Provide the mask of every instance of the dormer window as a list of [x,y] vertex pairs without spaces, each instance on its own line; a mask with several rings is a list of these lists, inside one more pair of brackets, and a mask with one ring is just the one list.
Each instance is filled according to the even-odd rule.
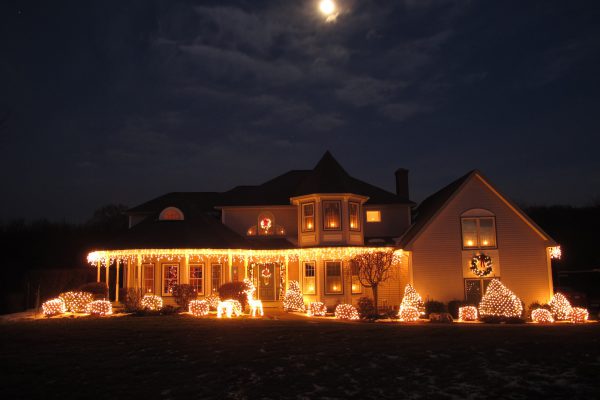
[[314,226],[315,220],[315,215],[314,211],[315,211],[314,203],[313,202],[307,203],[302,204],[302,232],[314,232],[315,228]]
[[322,203],[323,215],[323,230],[341,230],[341,201],[324,200]]
[[159,216],[159,220],[184,220],[184,216],[182,211],[179,209],[175,207],[167,207],[161,212]]
[[349,202],[348,204],[349,216],[349,220],[350,230],[355,231],[360,231],[361,227],[360,226],[360,207],[359,203],[353,202]]
[[250,227],[246,231],[247,236],[285,236],[286,232],[285,227],[275,224],[275,219],[274,215],[270,212],[263,212],[258,215],[257,224]]
[[366,219],[368,223],[381,222],[381,211],[377,210],[370,210],[366,212]]

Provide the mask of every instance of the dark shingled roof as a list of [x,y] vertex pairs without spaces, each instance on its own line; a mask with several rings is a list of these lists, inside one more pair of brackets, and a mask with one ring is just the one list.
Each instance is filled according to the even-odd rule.
[[212,211],[218,206],[285,205],[290,205],[290,197],[316,193],[351,193],[370,197],[366,204],[415,204],[409,200],[350,176],[327,150],[313,170],[291,170],[260,185],[248,186],[238,186],[228,191],[222,193],[212,192],[175,192],[164,195],[132,208],[126,212],[130,215],[140,214],[157,217],[164,208],[171,206],[180,208],[186,217],[195,216]]
[[109,244],[108,249],[157,248],[250,248],[249,243],[241,236],[224,225],[216,218],[206,215],[202,215],[184,220],[146,220],[134,226],[122,235]]
[[476,170],[472,170],[463,176],[457,179],[425,199],[415,210],[414,222],[405,234],[400,239],[398,243],[399,247],[404,248],[421,231],[443,206],[453,195],[470,177],[479,172]]

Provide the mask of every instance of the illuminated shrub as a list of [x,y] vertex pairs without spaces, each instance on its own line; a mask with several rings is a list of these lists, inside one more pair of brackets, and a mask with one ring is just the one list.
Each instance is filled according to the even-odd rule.
[[482,318],[491,317],[491,318],[508,319],[517,319],[521,317],[523,310],[523,306],[521,300],[512,292],[507,288],[497,279],[493,279],[488,286],[484,295],[479,305],[479,313]]
[[125,307],[125,311],[130,312],[135,312],[139,311],[143,309],[142,302],[144,295],[143,289],[137,288],[127,288],[125,295],[125,301],[124,303]]
[[58,296],[64,301],[67,311],[77,313],[83,313],[87,312],[88,305],[94,300],[92,293],[88,292],[74,292],[70,291],[68,292],[62,293]]
[[101,300],[97,300],[89,303],[88,307],[88,311],[91,315],[100,316],[108,315],[112,314],[112,305],[109,301]]
[[353,306],[349,304],[339,304],[335,309],[334,313],[336,318],[340,319],[349,320],[357,320],[359,319],[359,315],[357,309]]
[[561,320],[568,320],[571,318],[572,308],[571,304],[565,296],[560,293],[553,294],[554,295],[549,303],[551,310],[552,314],[556,320],[560,321]]
[[410,306],[401,306],[398,315],[400,321],[403,322],[414,322],[418,320],[420,316],[420,312],[419,311],[416,307]]
[[478,317],[478,315],[477,308],[473,306],[463,306],[465,307],[460,307],[458,313],[460,322],[461,321],[476,321]]
[[209,312],[209,306],[207,301],[205,300],[191,300],[189,303],[189,311],[192,315],[197,317],[200,316],[204,316],[208,314]]
[[308,307],[307,314],[309,316],[325,316],[327,312],[327,308],[324,303],[320,302],[311,302]]
[[305,307],[303,298],[298,281],[290,281],[288,290],[286,291],[285,296],[283,302],[283,306],[285,311],[296,311],[303,312],[305,311]]
[[587,309],[578,307],[573,307],[572,310],[570,317],[572,323],[583,323],[588,320],[589,315]]
[[551,312],[545,309],[541,308],[538,308],[531,311],[531,318],[534,323],[550,323],[554,322],[554,318],[552,316]]
[[432,300],[425,302],[424,306],[425,308],[425,315],[428,316],[432,313],[442,314],[447,312],[447,308],[445,303],[433,300]]
[[64,301],[60,298],[55,298],[42,303],[42,310],[44,315],[50,317],[48,316],[58,315],[66,312],[66,307]]
[[209,309],[215,311],[217,310],[218,305],[221,301],[220,297],[216,295],[211,295],[205,298],[209,306]]
[[161,310],[163,307],[163,301],[161,297],[156,295],[146,294],[142,299],[141,304],[143,309],[153,311]]
[[424,313],[425,309],[423,301],[421,297],[415,289],[409,284],[407,284],[404,291],[404,295],[401,303],[400,308],[405,307],[413,307],[417,309],[419,313]]

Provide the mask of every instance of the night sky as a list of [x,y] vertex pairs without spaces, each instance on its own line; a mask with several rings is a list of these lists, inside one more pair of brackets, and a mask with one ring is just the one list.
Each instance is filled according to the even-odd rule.
[[411,196],[417,202],[471,169],[478,168],[505,193],[522,204],[589,204],[600,197],[600,6],[597,1],[528,1],[338,0],[339,16],[329,23],[318,10],[317,0],[229,1],[2,1],[0,8],[0,175],[2,188],[0,221],[16,218],[83,221],[105,203],[122,203],[132,206],[171,191],[223,191],[240,184],[258,184],[288,170],[312,168],[328,148],[351,175],[393,191],[395,169],[410,168]]

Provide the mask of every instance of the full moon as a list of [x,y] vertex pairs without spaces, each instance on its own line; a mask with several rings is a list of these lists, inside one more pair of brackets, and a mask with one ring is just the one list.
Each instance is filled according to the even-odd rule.
[[334,13],[336,9],[336,4],[331,0],[322,0],[319,5],[319,8],[321,12],[325,15],[330,15]]

